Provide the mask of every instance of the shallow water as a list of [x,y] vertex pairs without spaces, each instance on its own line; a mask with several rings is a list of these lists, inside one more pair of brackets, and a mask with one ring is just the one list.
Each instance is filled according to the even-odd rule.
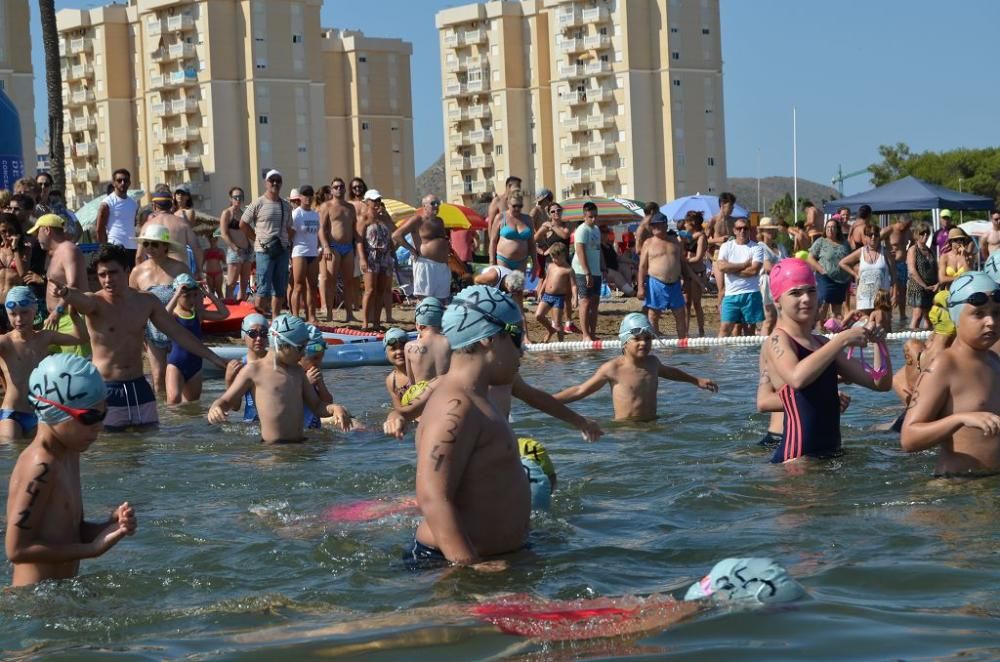
[[[846,455],[833,460],[776,467],[756,444],[767,422],[752,412],[757,363],[754,349],[734,348],[668,354],[673,365],[718,380],[722,391],[714,396],[686,385],[661,382],[659,421],[650,425],[606,425],[607,435],[594,445],[539,413],[515,406],[515,431],[546,441],[560,477],[551,512],[535,517],[531,550],[514,556],[511,569],[502,574],[406,572],[398,560],[417,520],[407,513],[359,524],[330,524],[320,516],[333,505],[413,494],[413,435],[398,443],[373,432],[327,434],[302,446],[261,448],[255,430],[236,423],[209,429],[195,407],[162,413],[164,426],[156,435],[104,437],[83,458],[85,511],[96,520],[125,498],[136,506],[140,531],[99,559],[84,563],[79,579],[0,594],[0,647],[5,656],[40,654],[78,657],[114,652],[129,658],[365,655],[378,660],[417,655],[459,660],[508,656],[535,659],[632,656],[753,660],[932,658],[995,659],[1000,656],[999,478],[960,482],[930,480],[934,454],[905,455],[893,434],[874,430],[899,410],[894,396],[849,388],[855,400],[843,420]],[[478,623],[418,611],[508,591],[566,599],[671,590],[679,592],[724,556],[767,555],[780,560],[807,587],[812,599],[783,609],[714,612],[645,637],[559,645],[508,637]],[[335,397],[375,427],[384,415],[383,367],[327,372]],[[584,356],[527,355],[521,372],[530,383],[554,390],[583,379],[610,353]],[[573,406],[604,421],[612,416],[609,390]],[[0,471],[7,476],[21,446],[0,447]],[[359,620],[372,630],[350,633],[320,629]],[[374,614],[412,617],[406,625],[381,625]],[[4,566],[0,580],[9,584],[10,566]]]

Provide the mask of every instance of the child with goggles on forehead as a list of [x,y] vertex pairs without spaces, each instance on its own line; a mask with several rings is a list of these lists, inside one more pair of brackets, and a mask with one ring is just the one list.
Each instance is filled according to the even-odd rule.
[[598,368],[594,375],[582,384],[565,389],[554,396],[562,403],[574,402],[596,393],[606,384],[611,384],[615,420],[651,421],[657,418],[657,399],[659,379],[684,382],[714,393],[718,391],[716,383],[709,379],[696,377],[676,368],[664,365],[652,352],[652,341],[656,336],[653,326],[647,317],[639,313],[631,313],[622,320],[619,334],[623,355],[607,362]]
[[20,455],[11,475],[7,505],[6,555],[13,566],[13,586],[24,586],[50,579],[72,578],[78,573],[80,560],[101,556],[126,536],[134,534],[137,525],[133,508],[126,501],[114,509],[106,522],[96,523],[84,521],[79,457],[98,437],[106,412],[104,382],[94,364],[73,354],[57,354],[44,358],[26,380],[30,399],[40,421],[34,440]]
[[[200,340],[202,336],[202,320],[223,320],[229,318],[229,310],[212,290],[202,288],[188,273],[182,273],[176,277],[173,284],[174,292],[166,307],[167,312],[173,315],[177,322]],[[203,358],[185,349],[176,342],[172,342],[167,358],[166,375],[166,392],[168,404],[177,404],[181,402],[195,402],[200,400],[203,380],[202,370]],[[202,299],[207,294],[215,310],[207,310]]]
[[1000,358],[991,349],[1000,337],[1000,287],[986,272],[965,272],[955,278],[949,289],[948,313],[956,326],[956,337],[951,346],[941,352],[919,375],[905,415],[900,439],[903,450],[916,453],[939,445],[940,451],[934,472],[936,476],[980,476],[1000,473]]
[[28,382],[30,373],[48,353],[49,345],[77,345],[88,337],[80,317],[74,313],[72,317],[74,324],[74,335],[48,330],[34,330],[33,325],[38,309],[38,302],[33,292],[26,286],[15,286],[8,291],[5,301],[5,311],[12,327],[10,332],[0,337],[0,366],[6,386],[0,417],[0,440],[11,440],[31,437],[35,432],[37,420],[28,399]]
[[211,424],[221,424],[227,420],[227,411],[238,409],[246,393],[252,393],[261,426],[262,444],[299,443],[304,440],[304,411],[306,406],[318,417],[327,416],[327,409],[299,363],[309,342],[309,333],[306,323],[300,318],[289,315],[279,315],[270,325],[268,355],[241,368],[226,391],[210,407],[207,418]]

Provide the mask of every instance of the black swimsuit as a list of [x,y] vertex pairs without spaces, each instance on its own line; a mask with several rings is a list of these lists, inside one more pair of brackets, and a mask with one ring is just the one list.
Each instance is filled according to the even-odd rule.
[[[837,391],[838,373],[835,361],[831,362],[814,381],[800,389],[794,389],[786,384],[778,392],[784,411],[784,431],[782,440],[771,459],[772,463],[780,463],[803,456],[818,457],[828,457],[837,455],[841,453],[840,403]],[[800,361],[811,355],[814,350],[806,348],[790,338]]]

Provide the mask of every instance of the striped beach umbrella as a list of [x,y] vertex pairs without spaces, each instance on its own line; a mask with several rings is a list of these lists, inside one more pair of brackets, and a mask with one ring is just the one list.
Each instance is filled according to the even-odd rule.
[[561,202],[563,209],[563,221],[568,223],[583,222],[583,205],[588,202],[592,202],[597,206],[598,214],[598,225],[613,225],[632,222],[636,220],[637,216],[642,217],[641,206],[630,200],[596,197],[570,199]]
[[452,203],[442,203],[438,211],[438,215],[444,220],[445,227],[449,229],[465,229],[484,230],[488,227],[484,218],[474,210],[465,206]]
[[403,221],[413,216],[417,211],[417,209],[403,202],[397,200],[386,198],[382,199],[387,211],[395,224],[398,225]]

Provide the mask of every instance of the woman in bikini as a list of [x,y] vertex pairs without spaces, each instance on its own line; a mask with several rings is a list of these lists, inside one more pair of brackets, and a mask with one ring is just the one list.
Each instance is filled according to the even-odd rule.
[[533,224],[530,217],[522,212],[523,208],[523,195],[518,190],[508,195],[508,210],[503,212],[491,240],[490,253],[494,258],[490,264],[498,264],[513,270],[525,271],[529,255],[534,255],[536,249]]
[[949,230],[947,243],[949,250],[941,254],[938,264],[938,280],[940,289],[947,289],[956,278],[965,272],[975,269],[974,262],[975,248],[972,240],[962,228],[954,227]]
[[[16,286],[23,285],[23,277],[28,268],[29,245],[23,240],[19,222],[15,216],[7,213],[0,215],[0,300],[5,298],[9,290]],[[10,328],[5,308],[0,316],[0,331],[7,332]]]
[[697,321],[698,331],[698,336],[705,336],[704,314],[702,299],[706,283],[706,272],[705,259],[708,247],[707,238],[703,229],[703,213],[695,211],[689,211],[684,220],[684,228],[691,237],[685,243],[687,262],[695,277],[684,280],[684,295],[687,302],[689,320],[693,311]]
[[254,255],[249,240],[240,228],[240,222],[243,212],[244,191],[238,187],[233,187],[229,192],[230,205],[220,215],[219,228],[220,238],[225,246],[227,271],[225,289],[225,299],[233,299],[237,284],[239,285],[239,300],[244,301],[248,300],[248,289]]
[[178,188],[174,191],[173,202],[174,200],[173,210],[173,214],[184,219],[192,228],[195,226],[197,218],[196,212],[193,208],[193,199],[189,191],[184,188]]

